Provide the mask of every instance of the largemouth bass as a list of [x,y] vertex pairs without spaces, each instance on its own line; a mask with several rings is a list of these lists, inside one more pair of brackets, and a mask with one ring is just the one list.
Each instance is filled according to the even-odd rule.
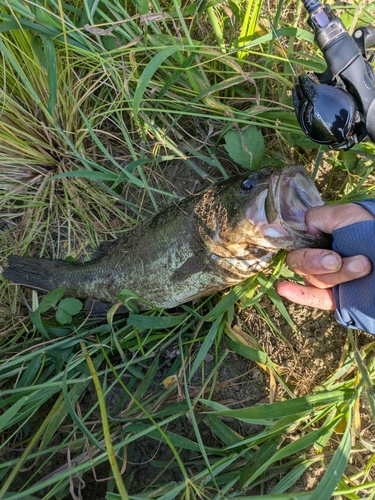
[[[281,169],[266,168],[222,181],[194,195],[189,196],[123,235],[100,258],[83,263],[15,256],[10,256],[2,273],[5,278],[17,284],[44,292],[60,287],[65,287],[67,296],[110,303],[118,303],[118,296],[124,288],[158,307],[172,308],[188,301],[203,297],[236,284],[267,266],[273,255],[280,249],[294,249],[302,247],[328,247],[331,241],[326,235],[312,236],[306,233],[304,215],[309,208],[323,204],[320,194],[303,167],[293,166]],[[140,301],[136,304],[142,309],[149,309],[147,305]]]

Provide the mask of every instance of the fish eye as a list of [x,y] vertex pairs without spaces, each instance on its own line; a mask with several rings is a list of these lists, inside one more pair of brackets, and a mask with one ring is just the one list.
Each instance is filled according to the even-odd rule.
[[255,183],[253,178],[249,177],[245,179],[244,179],[241,184],[241,189],[244,191],[249,191],[254,187]]

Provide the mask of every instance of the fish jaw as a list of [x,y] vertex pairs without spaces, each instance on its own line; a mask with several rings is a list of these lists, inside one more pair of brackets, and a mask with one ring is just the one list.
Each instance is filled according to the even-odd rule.
[[244,218],[254,225],[254,230],[257,234],[258,244],[265,248],[285,249],[289,250],[304,247],[316,247],[327,248],[331,246],[331,238],[327,235],[313,236],[306,233],[305,214],[310,208],[325,205],[315,185],[302,166],[292,166],[272,173],[268,188],[264,190],[244,209]]

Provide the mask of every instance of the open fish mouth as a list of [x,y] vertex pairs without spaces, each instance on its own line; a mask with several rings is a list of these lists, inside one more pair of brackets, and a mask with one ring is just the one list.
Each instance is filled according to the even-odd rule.
[[256,229],[268,242],[267,247],[284,248],[288,249],[301,247],[305,244],[310,246],[322,239],[306,233],[305,214],[310,208],[323,205],[324,203],[315,185],[302,166],[291,166],[272,173],[268,188],[259,193],[255,205],[245,208],[245,217],[255,225]]
[[271,178],[271,191],[267,194],[266,211],[267,220],[271,222],[278,220],[282,227],[288,231],[306,232],[305,215],[310,208],[323,205],[324,203],[315,185],[302,167],[296,166],[281,172],[278,176],[276,172]]

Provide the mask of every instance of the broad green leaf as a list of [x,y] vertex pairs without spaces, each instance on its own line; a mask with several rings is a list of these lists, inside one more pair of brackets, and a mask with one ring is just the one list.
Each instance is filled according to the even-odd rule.
[[291,146],[298,146],[302,148],[309,149],[320,149],[327,150],[327,147],[320,144],[318,144],[307,137],[302,132],[300,133],[285,133],[284,136]]
[[43,298],[37,309],[38,314],[39,313],[43,313],[47,311],[57,304],[62,298],[64,296],[65,292],[65,287],[59,287],[47,293]]
[[231,158],[237,163],[247,169],[252,170],[256,169],[258,167],[264,152],[264,140],[261,131],[254,126],[250,126],[241,130],[231,130],[225,134],[225,148],[228,152]]
[[60,301],[57,308],[73,316],[77,314],[82,310],[83,304],[80,300],[75,298],[69,297],[70,298],[65,298]]
[[62,325],[71,323],[72,319],[72,316],[68,313],[61,309],[58,309],[56,312],[55,316],[57,321]]

